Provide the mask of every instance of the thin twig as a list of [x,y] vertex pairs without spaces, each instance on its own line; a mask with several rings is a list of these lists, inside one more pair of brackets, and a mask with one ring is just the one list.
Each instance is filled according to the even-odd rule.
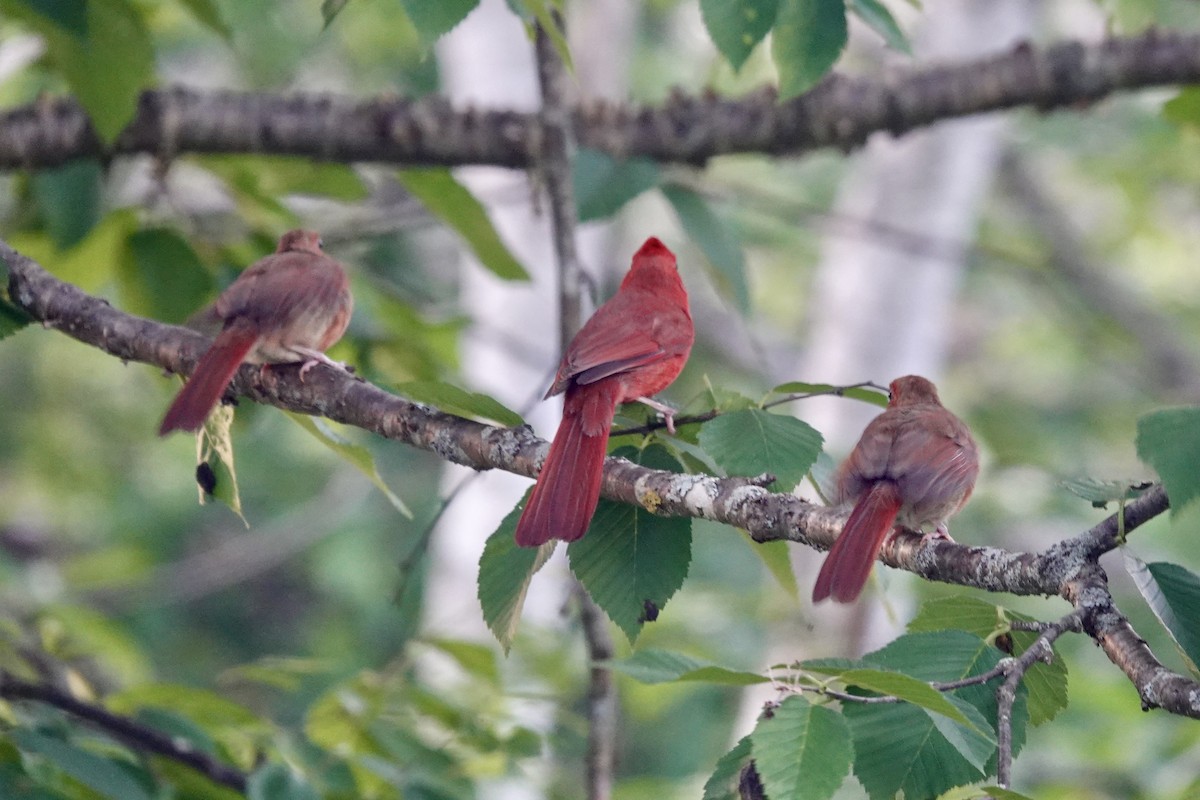
[[[549,199],[555,250],[558,262],[561,343],[564,350],[582,324],[581,286],[582,274],[575,243],[575,224],[577,213],[573,193],[571,161],[575,149],[567,94],[568,80],[565,68],[547,31],[539,24],[536,31],[535,48],[542,102],[539,118],[542,128],[542,144],[539,161]],[[586,761],[587,800],[607,800],[612,794],[617,728],[617,700],[614,683],[608,670],[592,666],[590,670],[588,696],[588,743]],[[577,584],[576,591],[580,598],[581,623],[590,663],[595,664],[611,658],[614,651],[612,636],[603,614],[581,586]],[[554,21],[561,26],[561,17]]]
[[48,704],[83,720],[102,730],[113,738],[140,752],[158,755],[180,763],[200,773],[216,783],[242,793],[246,792],[247,778],[245,774],[194,748],[191,743],[181,737],[172,737],[128,718],[110,712],[100,706],[84,702],[52,686],[24,680],[0,669],[0,696],[12,700],[31,700]]

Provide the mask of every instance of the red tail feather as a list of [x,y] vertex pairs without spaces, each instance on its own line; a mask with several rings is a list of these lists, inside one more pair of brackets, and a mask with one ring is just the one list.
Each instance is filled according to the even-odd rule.
[[159,436],[175,430],[193,431],[200,428],[248,353],[258,338],[257,332],[241,327],[231,327],[221,332],[208,351],[204,354],[190,378],[167,410],[159,430]]
[[611,422],[616,405],[616,386],[611,381],[580,388],[570,387],[565,397],[563,416],[534,489],[516,527],[515,541],[521,547],[536,547],[552,539],[574,541],[585,534],[598,504],[603,464]]
[[898,487],[892,481],[878,481],[855,505],[841,533],[835,542],[818,575],[813,593],[813,602],[819,602],[831,596],[838,602],[846,603],[853,602],[862,591],[880,549],[888,533],[892,530],[902,505]]

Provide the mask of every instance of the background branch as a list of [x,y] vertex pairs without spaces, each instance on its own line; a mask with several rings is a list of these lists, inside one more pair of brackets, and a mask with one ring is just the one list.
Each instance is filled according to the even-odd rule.
[[[644,156],[664,162],[702,163],[714,156],[733,153],[796,154],[824,147],[852,150],[880,130],[897,136],[942,120],[1024,106],[1047,110],[1094,101],[1120,91],[1200,82],[1200,35],[1153,32],[1134,37],[1117,37],[1094,43],[1070,41],[1039,48],[1025,43],[1004,54],[940,66],[897,70],[882,81],[834,74],[804,95],[780,104],[770,88],[736,99],[676,94],[659,107],[635,107],[592,102],[576,107],[570,116],[579,145],[621,157]],[[172,156],[182,153],[269,153],[343,162],[378,162],[409,165],[489,164],[523,169],[537,164],[546,131],[540,114],[454,108],[442,99],[378,99],[365,102],[330,94],[281,96],[261,93],[207,92],[181,88],[143,93],[137,114],[111,148],[102,147],[81,107],[70,99],[47,99],[0,115],[0,169],[50,167],[75,158],[136,154]]]
[[52,686],[23,680],[6,671],[0,670],[0,696],[10,700],[32,700],[50,705],[88,722],[117,740],[139,752],[157,755],[176,761],[204,775],[214,782],[240,792],[246,792],[247,777],[237,770],[192,747],[190,743],[179,737],[170,736],[120,715],[116,715],[97,705],[86,703]]

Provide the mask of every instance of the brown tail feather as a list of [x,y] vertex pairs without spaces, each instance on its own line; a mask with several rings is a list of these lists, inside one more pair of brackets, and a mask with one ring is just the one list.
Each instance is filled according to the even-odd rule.
[[852,603],[862,591],[884,540],[893,527],[901,506],[898,488],[891,481],[879,481],[857,503],[819,572],[813,593],[814,604],[832,596],[836,602]]
[[159,435],[165,435],[175,430],[193,431],[200,428],[257,339],[257,333],[243,328],[229,328],[222,332],[202,357],[195,370],[168,409],[160,426]]

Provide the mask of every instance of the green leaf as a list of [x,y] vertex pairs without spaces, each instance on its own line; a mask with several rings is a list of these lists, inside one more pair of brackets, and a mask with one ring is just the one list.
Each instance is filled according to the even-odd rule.
[[0,296],[0,339],[6,338],[29,324],[34,320],[22,310]]
[[910,42],[887,7],[879,0],[849,0],[849,9],[864,23],[882,37],[888,47],[911,56],[912,50]]
[[[1010,620],[1033,621],[1033,618],[977,598],[960,596],[933,599],[924,603],[916,617],[908,625],[909,632],[949,630],[963,630],[990,642],[997,633],[1008,632],[1012,639],[1014,656],[1021,656],[1038,639],[1035,632],[1010,630]],[[1068,667],[1056,648],[1052,647],[1053,659],[1051,663],[1037,662],[1025,673],[1022,684],[1028,695],[1028,706],[1031,724],[1038,725],[1051,720],[1068,705]]]
[[437,0],[433,2],[426,0],[401,0],[405,10],[426,47],[431,46],[443,35],[451,30],[469,14],[478,4],[478,0]]
[[[26,18],[44,36],[49,54],[69,85],[73,93],[88,113],[93,126],[102,142],[111,143],[135,114],[140,92],[152,84],[154,77],[154,52],[141,9],[128,0],[89,0],[86,4],[86,26],[78,23],[78,9],[74,3],[54,4],[47,2],[36,3],[31,14],[26,4],[7,3],[5,8]],[[56,7],[53,18],[48,18],[38,11]]]
[[268,763],[251,774],[247,781],[247,800],[320,800],[317,791],[297,773],[284,763]]
[[182,0],[184,4],[196,19],[228,42],[232,42],[233,34],[232,30],[225,21],[216,0]]
[[809,395],[816,396],[831,395],[842,396],[886,408],[889,398],[886,392],[864,387],[842,388],[830,384],[798,382],[793,381],[778,385],[771,390],[771,394],[790,395]]
[[1169,498],[1172,517],[1200,494],[1200,471],[1195,467],[1200,461],[1200,407],[1187,407],[1157,411],[1143,416],[1138,420],[1136,445],[1139,458],[1153,467],[1161,477]]
[[1200,86],[1189,86],[1180,90],[1176,96],[1163,105],[1163,117],[1168,121],[1181,127],[1200,128]]
[[[243,513],[237,479],[231,430],[234,417],[234,406],[219,403],[209,415],[197,437],[197,479],[200,504],[204,505],[209,497],[220,501],[232,510],[248,528],[249,524]],[[207,474],[201,475],[207,467]]]
[[398,495],[393,492],[380,475],[373,456],[368,448],[354,444],[333,429],[326,420],[292,412],[285,412],[290,419],[368,478],[400,514],[409,519],[413,518],[412,512]]
[[573,166],[573,185],[579,220],[583,222],[611,216],[629,201],[641,193],[658,185],[661,179],[659,166],[650,159],[637,157],[618,161],[605,153],[585,148],[579,148]]
[[493,648],[479,643],[439,638],[421,639],[424,644],[443,652],[459,664],[461,668],[474,678],[480,678],[496,688],[500,688],[500,672],[495,653]]
[[984,786],[979,788],[978,793],[973,796],[990,800],[1034,800],[1031,797],[1014,791],[996,786]]
[[979,710],[965,700],[948,693],[946,697],[970,723],[963,725],[940,714],[931,713],[930,718],[934,726],[967,762],[982,773],[987,774],[986,764],[996,751],[997,741],[995,733],[990,729],[988,721]]
[[909,703],[945,716],[962,725],[970,725],[971,721],[944,695],[922,680],[890,670],[835,665],[823,660],[801,662],[804,670],[837,677],[847,685],[855,686],[884,695],[891,695]]
[[651,684],[674,682],[704,682],[724,685],[743,686],[769,682],[770,678],[757,673],[726,668],[705,660],[697,659],[680,653],[658,649],[646,648],[637,651],[625,659],[613,659],[597,662],[601,666],[625,674],[642,683]]
[[745,736],[727,753],[717,760],[713,773],[705,784],[702,800],[740,800],[739,786],[742,769],[751,756],[751,736]]
[[508,4],[526,23],[532,29],[534,21],[547,33],[558,55],[568,71],[573,71],[574,67],[567,40],[559,20],[552,11],[552,5],[561,13],[563,4],[560,0],[508,0]]
[[776,475],[777,481],[770,487],[772,491],[790,492],[812,466],[821,450],[823,440],[820,433],[804,422],[793,417],[771,413],[760,408],[724,414],[704,424],[699,437],[700,444],[730,476],[753,476],[766,472]]
[[[625,634],[631,643],[636,641],[648,606],[661,610],[683,583],[690,567],[692,534],[690,518],[658,518],[641,507],[601,500],[587,533],[569,545],[567,552],[572,570],[593,599]],[[633,448],[620,448],[612,455],[627,458],[646,467],[678,471],[679,463],[661,445],[652,445],[639,452]]]
[[1164,562],[1145,563],[1125,550],[1125,564],[1139,591],[1161,623],[1171,636],[1187,660],[1192,671],[1197,672],[1197,666],[1200,662],[1200,577],[1180,565]]
[[753,756],[757,770],[769,797],[799,800],[826,800],[833,795],[849,773],[853,757],[849,727],[843,717],[827,707],[813,705],[801,696],[794,695],[787,698],[761,719],[751,735]]
[[745,271],[745,263],[741,243],[733,229],[711,210],[699,194],[679,186],[665,185],[660,189],[675,210],[686,233],[699,246],[715,273],[716,280],[723,294],[732,296],[739,311],[743,314],[748,314],[750,306],[750,294]]
[[781,0],[772,38],[772,55],[779,73],[781,101],[788,100],[805,92],[819,81],[832,67],[846,45],[848,34],[847,30],[845,0]]
[[[81,38],[86,37],[88,33],[87,0],[20,0],[15,5],[22,6],[32,11],[61,28],[65,31]],[[7,8],[15,3],[4,3]]]
[[465,241],[482,264],[498,277],[507,280],[529,280],[530,275],[504,244],[481,203],[444,168],[403,170],[399,174],[399,179],[406,189],[421,201],[429,211],[455,230]]
[[524,500],[507,515],[487,541],[480,560],[478,595],[485,622],[507,654],[515,637],[523,603],[534,574],[544,565],[554,551],[557,541],[552,540],[537,548],[523,548],[516,545],[514,538],[516,524],[525,503],[528,499],[528,492]]
[[84,239],[100,219],[102,168],[98,161],[91,159],[78,159],[60,167],[38,171],[32,178],[32,191],[47,230],[56,247],[63,250],[71,248]]
[[131,312],[172,323],[183,323],[213,291],[215,283],[188,242],[175,231],[165,228],[131,231],[126,241],[130,256],[119,263],[118,274],[121,281],[122,305]]
[[114,758],[105,758],[77,747],[63,740],[40,734],[25,728],[16,728],[9,733],[16,745],[24,751],[41,755],[69,775],[103,797],[113,800],[150,800],[152,795],[127,771],[128,763]]
[[735,71],[739,70],[756,46],[766,35],[774,24],[780,0],[701,0],[700,7],[703,21],[711,39]]
[[321,7],[321,12],[323,20],[323,29],[327,29],[336,17],[348,4],[349,0],[323,0]]
[[1060,486],[1091,503],[1095,508],[1104,508],[1110,502],[1126,502],[1135,498],[1148,489],[1153,484],[1131,480],[1105,480],[1088,477],[1060,481]]
[[488,422],[495,422],[503,426],[512,427],[524,424],[521,416],[486,394],[469,392],[451,384],[437,381],[415,381],[399,384],[394,387],[397,393],[416,402],[427,405],[448,413]]

